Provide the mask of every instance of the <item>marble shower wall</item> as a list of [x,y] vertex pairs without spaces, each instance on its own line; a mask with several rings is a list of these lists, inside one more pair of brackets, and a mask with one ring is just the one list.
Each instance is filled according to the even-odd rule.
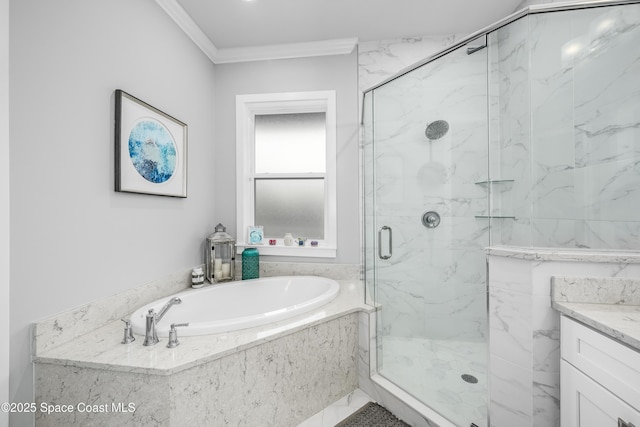
[[363,92],[404,69],[457,42],[464,35],[456,34],[451,35],[405,38],[381,40],[377,41],[359,42],[358,49],[359,90]]
[[529,15],[491,34],[490,90],[492,179],[512,179],[514,183],[493,185],[492,201],[498,215],[515,215],[515,220],[493,220],[493,243],[537,247],[573,247],[603,249],[640,249],[640,223],[634,215],[634,207],[640,203],[640,192],[637,185],[640,178],[640,79],[640,5],[631,5]]
[[489,166],[490,182],[486,184],[490,197],[492,243],[514,244],[529,241],[530,225],[530,198],[531,190],[530,167],[530,105],[528,57],[529,45],[528,36],[528,18],[522,18],[488,35],[489,75],[489,149]]
[[[434,36],[405,38],[363,42],[359,43],[358,50],[359,89],[362,93],[404,69],[455,43],[462,35]],[[373,137],[373,92],[369,92],[361,105],[362,109],[363,125],[361,133],[361,144],[363,152],[362,161],[360,167],[363,178],[363,204],[361,208],[364,220],[363,253],[366,283],[366,297],[369,304],[374,304],[373,296],[374,260],[376,247],[375,242],[377,232],[373,208],[374,195],[373,176],[374,152]]]
[[490,283],[489,313],[490,319],[490,353],[489,374],[491,427],[516,426],[537,427],[560,427],[560,315],[551,306],[551,276],[614,278],[631,278],[640,276],[640,257],[633,253],[627,253],[566,250],[520,249],[504,247],[488,249],[490,269],[489,279]]
[[[487,214],[486,189],[476,184],[487,177],[486,72],[486,50],[469,56],[464,47],[446,57],[423,66],[377,89],[366,98],[365,115],[371,119],[371,126],[365,121],[365,160],[374,166],[375,184],[365,188],[367,195],[366,209],[373,214],[364,217],[368,232],[365,241],[373,241],[379,228],[386,224],[393,229],[393,256],[388,260],[376,259],[377,302],[382,305],[380,331],[385,335],[442,339],[482,339],[486,326],[485,260],[481,249],[488,245],[488,220],[474,217]],[[450,127],[448,133],[440,139],[429,141],[425,135],[426,125],[437,120],[446,120]],[[422,214],[427,211],[438,211],[442,220],[436,229],[427,229],[421,223]],[[383,254],[387,252],[387,242],[382,241]],[[370,248],[367,259],[375,257]],[[375,199],[375,206],[369,205],[369,199]]]

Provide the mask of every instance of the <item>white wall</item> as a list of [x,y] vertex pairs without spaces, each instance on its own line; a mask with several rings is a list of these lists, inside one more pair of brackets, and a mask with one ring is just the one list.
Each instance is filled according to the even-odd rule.
[[[217,186],[212,193],[216,199],[215,218],[230,230],[236,230],[235,157],[235,96],[239,94],[324,90],[337,90],[337,182],[338,250],[335,263],[359,263],[359,253],[360,231],[358,189],[358,131],[357,52],[348,55],[296,59],[265,61],[221,65],[216,67],[216,141],[218,141],[215,164]],[[333,262],[326,259],[314,259],[296,258],[290,260],[300,262]]]
[[[9,168],[9,47],[9,0],[0,0],[0,50],[0,240],[1,244],[0,249],[0,314],[0,325],[5,325],[5,331],[9,324],[9,278],[9,262],[10,258],[9,251],[10,228],[9,209],[9,181],[10,177]],[[9,402],[9,345],[0,345],[0,402]],[[0,426],[8,426],[8,414],[0,412]]]
[[[105,296],[129,289],[202,262],[202,241],[214,227],[214,66],[154,1],[112,0],[108,2],[21,0],[11,2],[10,18],[11,208],[11,354],[10,401],[29,402],[33,397],[29,342],[29,325],[34,321]],[[114,89],[122,89],[189,124],[188,163],[188,198],[184,199],[114,192]],[[12,425],[24,425],[30,421],[25,417],[12,418]]]

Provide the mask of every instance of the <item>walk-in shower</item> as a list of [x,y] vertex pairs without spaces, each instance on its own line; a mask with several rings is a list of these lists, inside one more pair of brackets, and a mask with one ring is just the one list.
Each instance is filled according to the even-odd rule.
[[363,108],[365,268],[368,299],[377,306],[375,347],[371,350],[374,373],[457,426],[489,427],[488,341],[487,264],[484,248],[491,245],[640,250],[640,117],[640,5],[638,1],[574,3],[530,7],[501,21],[365,92]]

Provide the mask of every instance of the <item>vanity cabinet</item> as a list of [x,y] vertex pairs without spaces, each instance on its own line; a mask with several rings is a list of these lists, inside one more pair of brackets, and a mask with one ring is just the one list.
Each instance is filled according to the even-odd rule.
[[640,427],[640,352],[618,342],[613,339],[567,317],[561,316],[561,427]]

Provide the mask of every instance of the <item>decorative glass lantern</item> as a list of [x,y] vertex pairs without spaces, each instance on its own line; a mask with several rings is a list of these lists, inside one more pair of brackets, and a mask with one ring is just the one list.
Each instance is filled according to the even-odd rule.
[[207,237],[205,252],[206,264],[206,278],[211,283],[217,283],[234,280],[235,274],[235,251],[236,253],[235,239],[226,232],[226,228],[220,223],[215,228],[215,232]]

